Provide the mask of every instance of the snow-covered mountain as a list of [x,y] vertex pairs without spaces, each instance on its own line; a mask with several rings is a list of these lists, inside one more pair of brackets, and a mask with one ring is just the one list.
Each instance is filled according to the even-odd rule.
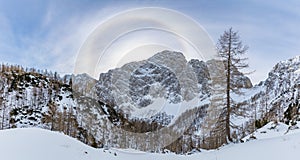
[[298,119],[299,108],[300,88],[300,76],[299,72],[300,66],[300,58],[299,56],[285,61],[282,61],[275,65],[268,75],[268,78],[252,88],[246,90],[243,96],[236,95],[236,101],[239,101],[247,113],[252,119],[256,119],[260,126],[271,120],[283,121],[288,124],[290,124]]
[[[212,60],[205,62],[194,59],[187,61],[181,52],[163,51],[146,60],[142,61],[129,63],[119,68],[114,69],[100,75],[99,81],[96,85],[98,98],[103,102],[115,107],[114,110],[120,110],[130,118],[136,118],[148,116],[150,117],[158,113],[165,113],[170,116],[177,117],[185,111],[177,112],[181,108],[183,103],[189,103],[187,105],[194,105],[187,102],[197,99],[199,103],[195,103],[194,106],[189,106],[186,110],[206,104],[211,93],[209,85],[211,79],[208,66],[213,63]],[[240,88],[251,88],[252,84],[249,78],[236,70],[233,71],[237,73],[233,78],[239,89]]]
[[[197,80],[191,66],[189,66],[183,54],[178,52],[173,52],[165,51],[155,55],[147,60],[143,61],[129,63],[120,68],[111,70],[107,73],[101,74],[97,85],[97,93],[100,100],[106,103],[115,104],[123,111],[130,116],[135,114],[134,112],[139,109],[144,108],[154,103],[157,99],[161,98],[165,100],[166,103],[171,104],[177,104],[183,101],[188,101],[196,97],[198,91],[197,84]],[[150,110],[144,110],[145,114],[150,114],[152,108],[148,107]]]
[[[1,129],[31,127],[36,127],[59,131],[76,138],[85,143],[95,147],[133,148],[145,151],[157,152],[168,149],[177,153],[186,153],[196,149],[205,148],[215,148],[222,144],[217,141],[212,133],[202,131],[208,123],[208,115],[212,98],[211,86],[212,82],[210,68],[217,63],[222,65],[222,61],[212,60],[205,62],[194,59],[187,61],[182,53],[167,51],[163,51],[144,61],[133,62],[101,74],[98,81],[85,74],[77,75],[69,75],[62,77],[55,73],[43,72],[32,69],[26,70],[19,66],[1,66],[0,80],[1,108],[0,124]],[[238,141],[258,128],[273,120],[284,122],[291,126],[295,125],[298,118],[299,107],[300,57],[278,63],[269,74],[268,79],[253,87],[249,78],[236,70],[232,71],[236,73],[232,80],[240,94],[232,93],[232,110],[236,113],[231,116],[233,138]],[[166,143],[168,137],[162,140],[153,133],[160,131],[175,134],[175,139],[171,139],[173,143]]]
[[[96,92],[100,101],[108,105],[106,109],[109,117],[114,117],[118,113],[126,117],[126,121],[146,121],[145,126],[150,122],[155,122],[164,127],[174,128],[173,132],[181,132],[182,134],[175,143],[171,144],[167,148],[177,152],[186,152],[194,148],[198,148],[203,145],[202,142],[210,135],[204,135],[203,131],[203,127],[207,120],[206,118],[212,95],[210,84],[212,83],[211,76],[212,72],[209,67],[216,65],[224,65],[222,61],[212,60],[205,62],[194,59],[187,61],[181,52],[163,51],[146,60],[142,61],[129,63],[119,68],[113,69],[101,74],[99,80],[96,85]],[[252,87],[251,80],[234,68],[235,75],[232,78],[237,89],[247,89]],[[119,119],[113,118],[116,124],[124,128],[128,128],[132,127],[136,128],[134,124],[128,127],[123,126]],[[173,147],[177,143],[190,144],[186,149]],[[163,122],[161,120],[161,115],[164,115]],[[150,131],[156,130],[158,128],[152,128]]]
[[[1,113],[0,124],[0,129],[36,127],[64,132],[65,134],[76,138],[84,143],[98,147],[103,146],[103,144],[100,140],[99,129],[104,125],[104,121],[101,120],[101,114],[103,115],[96,100],[89,98],[93,95],[85,96],[89,93],[88,86],[87,88],[88,82],[92,83],[94,80],[85,75],[69,76],[61,77],[56,73],[44,71],[38,71],[34,69],[25,69],[19,66],[15,66],[1,65],[0,81],[1,87],[0,93],[1,97],[0,102],[0,109]],[[72,80],[75,83],[73,88]],[[73,90],[72,88],[78,89],[78,91]],[[83,83],[85,84],[79,84],[79,82]]]

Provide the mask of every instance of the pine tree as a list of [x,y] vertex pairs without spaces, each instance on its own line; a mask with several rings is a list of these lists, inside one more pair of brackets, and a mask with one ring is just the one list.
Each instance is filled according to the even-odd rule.
[[232,141],[230,127],[230,117],[232,113],[232,107],[231,92],[237,92],[236,88],[232,82],[232,78],[233,76],[236,72],[236,70],[241,69],[248,67],[248,64],[244,62],[248,59],[247,58],[243,58],[244,54],[248,51],[248,47],[244,45],[243,44],[238,33],[231,28],[228,29],[230,30],[226,30],[220,37],[217,44],[217,49],[219,54],[224,61],[225,65],[226,75],[226,107],[225,111],[226,115],[225,122],[225,127],[227,139],[228,141]]

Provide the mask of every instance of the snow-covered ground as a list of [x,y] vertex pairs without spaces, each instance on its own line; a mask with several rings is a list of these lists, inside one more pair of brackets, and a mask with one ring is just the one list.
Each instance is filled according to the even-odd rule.
[[[300,151],[300,129],[290,130],[287,133],[288,126],[282,123],[276,125],[271,122],[253,134],[257,139],[238,144],[230,144],[223,147],[218,150],[208,151],[204,151],[190,155],[176,155],[172,153],[164,154],[160,154],[146,153],[134,150],[114,149],[107,150],[99,149],[95,149],[83,144],[75,139],[66,136],[60,133],[34,128],[13,129],[0,131],[0,155],[2,160],[58,160],[103,160],[151,160],[155,159],[164,160],[179,160],[183,159],[198,160],[202,159],[205,160],[266,160],[270,159],[274,160],[289,159],[298,159]],[[244,138],[248,140],[250,136]]]

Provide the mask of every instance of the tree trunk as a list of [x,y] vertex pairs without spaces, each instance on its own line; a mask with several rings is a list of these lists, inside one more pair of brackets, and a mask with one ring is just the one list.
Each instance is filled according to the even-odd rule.
[[230,83],[231,79],[230,81],[231,75],[231,30],[230,28],[229,41],[228,48],[228,52],[227,69],[227,88],[226,92],[227,96],[226,115],[226,133],[228,141],[232,141],[230,131],[230,115],[231,111],[230,104]]

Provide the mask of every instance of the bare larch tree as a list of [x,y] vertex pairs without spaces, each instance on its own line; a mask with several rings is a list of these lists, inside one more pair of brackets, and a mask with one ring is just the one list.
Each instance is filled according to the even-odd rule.
[[231,28],[227,29],[229,30],[224,31],[224,32],[220,37],[218,40],[217,46],[217,50],[221,58],[224,62],[226,75],[226,100],[225,117],[226,115],[225,122],[225,128],[227,139],[227,141],[232,141],[230,127],[230,118],[232,111],[231,109],[232,105],[231,92],[235,92],[235,88],[233,83],[232,78],[235,73],[234,71],[248,67],[248,64],[244,62],[248,59],[247,58],[243,58],[244,54],[248,51],[248,46],[243,45],[243,44],[238,33]]

